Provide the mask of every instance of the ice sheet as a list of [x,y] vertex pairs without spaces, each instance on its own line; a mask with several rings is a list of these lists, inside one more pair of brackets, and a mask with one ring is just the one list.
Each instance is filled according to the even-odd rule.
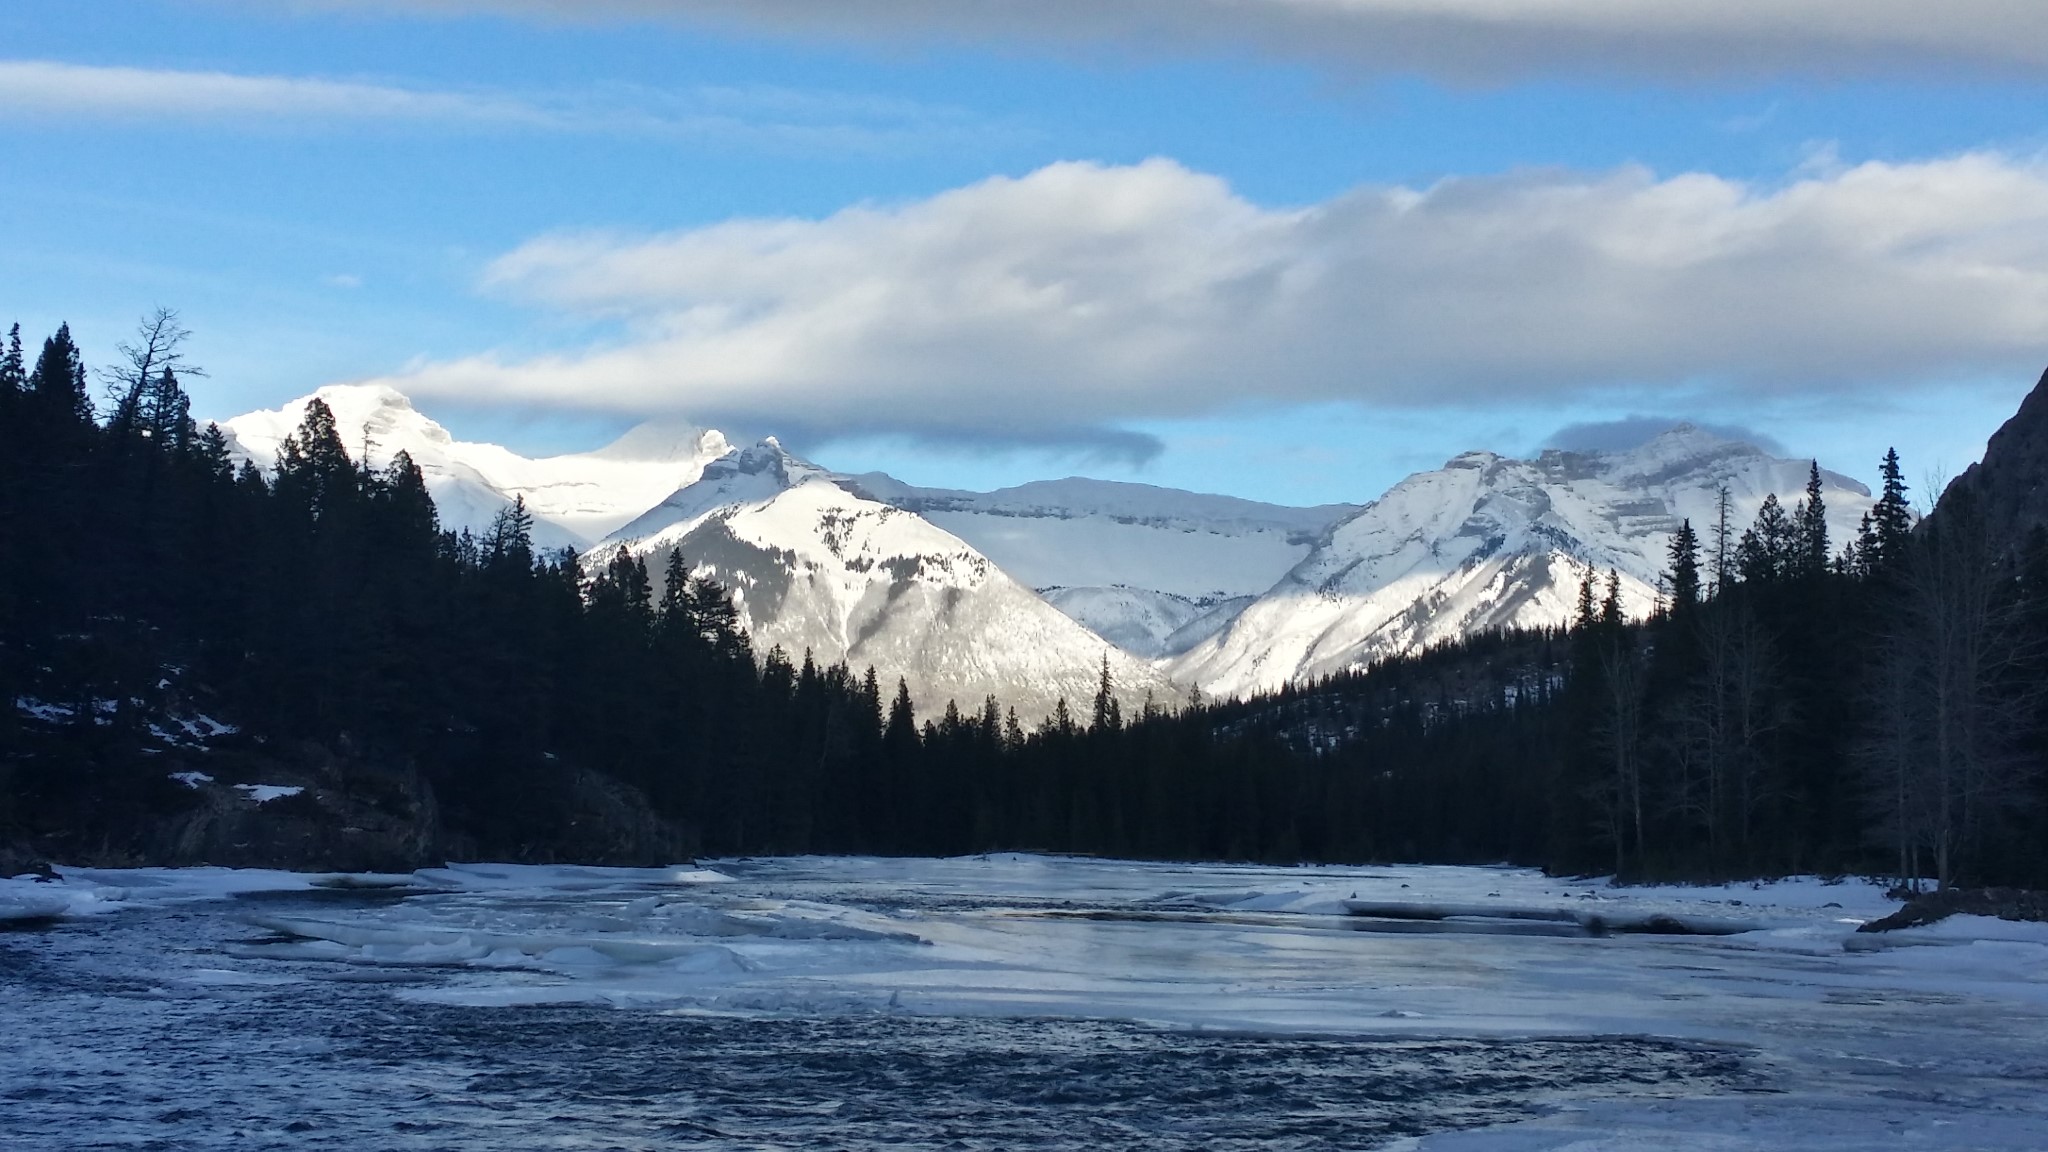
[[[1857,934],[1856,927],[1897,907],[1875,883],[1807,878],[1768,884],[1634,888],[1510,868],[1189,866],[1002,854],[949,860],[857,858],[744,859],[656,870],[456,864],[402,876],[321,876],[217,870],[66,871],[62,883],[0,882],[0,899],[63,899],[70,914],[273,891],[343,890],[313,911],[223,905],[252,929],[192,980],[216,986],[287,971],[343,981],[389,972],[395,997],[432,1005],[606,1004],[630,1011],[779,1019],[856,1015],[1133,1021],[1177,1031],[1473,1039],[1653,1037],[1743,1051],[1777,1095],[1595,1103],[1505,1128],[1428,1138],[1413,1147],[1429,1152],[1466,1149],[2028,1147],[2020,1133],[2048,1131],[2037,1078],[2048,1062],[2048,927],[1962,917],[1903,933]],[[1541,934],[1587,922],[1715,924],[1722,936]],[[1362,907],[1438,917],[1422,920],[1353,915]]]

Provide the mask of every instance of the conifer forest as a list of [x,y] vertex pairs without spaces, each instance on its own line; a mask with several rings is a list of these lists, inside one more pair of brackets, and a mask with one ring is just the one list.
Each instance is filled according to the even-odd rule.
[[[918,715],[908,684],[792,651],[753,649],[725,591],[673,553],[664,562],[537,551],[516,505],[483,534],[442,531],[420,470],[404,455],[382,471],[363,467],[317,400],[271,471],[236,462],[220,429],[192,421],[173,329],[121,349],[121,369],[95,374],[66,329],[25,348],[17,330],[0,364],[0,691],[0,713],[0,837],[45,853],[144,859],[143,830],[192,802],[166,775],[186,754],[147,739],[168,717],[204,714],[234,726],[219,755],[344,766],[354,788],[403,790],[448,844],[507,860],[658,854],[956,854],[998,849],[1213,860],[1513,862],[1632,878],[1736,878],[1800,872],[1876,874],[1942,884],[2048,883],[2048,678],[2048,545],[1993,532],[1983,496],[1960,486],[1918,513],[1898,456],[1883,457],[1883,491],[1857,539],[1829,539],[1819,481],[1793,506],[1732,507],[1672,535],[1663,600],[1648,620],[1625,620],[1609,573],[1583,572],[1575,622],[1559,630],[1488,634],[1265,696],[1124,710],[1103,667],[1099,695],[1024,717],[993,696]],[[649,832],[630,852],[593,836],[577,796],[596,786]]]

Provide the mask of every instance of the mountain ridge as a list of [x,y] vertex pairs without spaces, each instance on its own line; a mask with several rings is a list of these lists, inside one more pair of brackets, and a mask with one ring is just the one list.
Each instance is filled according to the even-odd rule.
[[[1682,424],[1631,449],[1605,452],[1545,451],[1525,461],[1482,450],[1458,454],[1436,470],[1412,475],[1328,531],[1310,555],[1217,633],[1167,663],[1170,675],[1212,693],[1238,695],[1364,666],[1379,657],[1418,650],[1438,640],[1490,629],[1568,622],[1586,569],[1616,571],[1624,613],[1638,618],[1652,609],[1670,535],[1686,519],[1705,537],[1712,528],[1719,485],[1730,486],[1731,529],[1739,534],[1767,493],[1786,501],[1804,488],[1810,462],[1770,457],[1759,448]],[[1865,485],[1837,473],[1821,473],[1833,538],[1851,536],[1871,497]]]

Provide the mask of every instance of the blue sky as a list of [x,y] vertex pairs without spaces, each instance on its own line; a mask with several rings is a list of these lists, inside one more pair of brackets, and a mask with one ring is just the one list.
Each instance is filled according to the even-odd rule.
[[[1961,471],[2048,363],[2048,62],[2028,56],[2026,27],[1977,35],[1848,3],[1788,0],[1775,15],[1712,26],[1554,24],[1584,0],[1546,0],[1475,35],[1421,28],[1400,0],[1215,3],[1106,0],[1090,9],[866,0],[842,8],[729,0],[430,0],[421,4],[14,1],[0,11],[0,221],[7,310],[34,339],[65,318],[100,357],[153,305],[180,308],[211,377],[192,386],[201,413],[222,417],[349,379],[394,382],[458,434],[536,451],[589,448],[640,416],[688,416],[744,434],[778,433],[829,466],[973,488],[1078,472],[1300,503],[1369,499],[1406,473],[1470,448],[1533,452],[1561,427],[1646,415],[1744,425],[1857,477],[1894,443],[1915,475]],[[1328,9],[1309,32],[1262,11]]]

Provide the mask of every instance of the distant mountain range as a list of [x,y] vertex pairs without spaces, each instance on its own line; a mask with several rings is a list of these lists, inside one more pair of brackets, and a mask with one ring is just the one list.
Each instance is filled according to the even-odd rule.
[[[1719,491],[1728,488],[1732,533],[1748,527],[1766,496],[1775,493],[1788,510],[1803,494],[1811,462],[1775,458],[1755,448],[1683,424],[1632,450],[1607,453],[1547,451],[1534,460],[1515,460],[1484,451],[1462,454],[1435,471],[1416,474],[1329,530],[1310,554],[1221,631],[1166,665],[1173,676],[1217,694],[1243,694],[1362,666],[1378,658],[1488,629],[1559,624],[1570,620],[1586,570],[1616,571],[1624,613],[1639,617],[1652,609],[1671,536],[1686,519],[1707,539],[1717,520]],[[1872,502],[1868,488],[1845,476],[1823,471],[1823,498],[1833,541],[1851,539]]]
[[[1063,697],[1077,709],[1092,697],[1105,656],[1126,707],[1177,702],[1191,685],[1211,694],[1242,694],[1348,668],[1449,637],[1494,627],[1554,624],[1568,619],[1585,568],[1615,569],[1631,614],[1650,609],[1669,536],[1685,518],[1706,535],[1725,485],[1736,532],[1747,526],[1767,493],[1790,505],[1804,490],[1809,465],[1683,425],[1625,453],[1546,452],[1532,461],[1475,451],[1405,480],[1372,504],[1294,508],[1144,485],[1070,478],[982,493],[910,486],[884,474],[837,475],[793,455],[772,439],[737,448],[718,432],[680,424],[644,424],[598,451],[530,460],[497,445],[459,442],[388,387],[334,386],[315,393],[333,409],[344,440],[380,467],[402,448],[423,468],[446,528],[480,530],[516,497],[535,515],[535,543],[606,557],[619,546],[646,557],[653,572],[677,548],[696,570],[729,584],[756,643],[907,677],[923,710],[997,696],[1033,723]],[[305,412],[306,399],[225,422],[237,452],[266,466]],[[1871,502],[1867,488],[1841,475],[1822,473],[1835,540],[1846,540]]]

